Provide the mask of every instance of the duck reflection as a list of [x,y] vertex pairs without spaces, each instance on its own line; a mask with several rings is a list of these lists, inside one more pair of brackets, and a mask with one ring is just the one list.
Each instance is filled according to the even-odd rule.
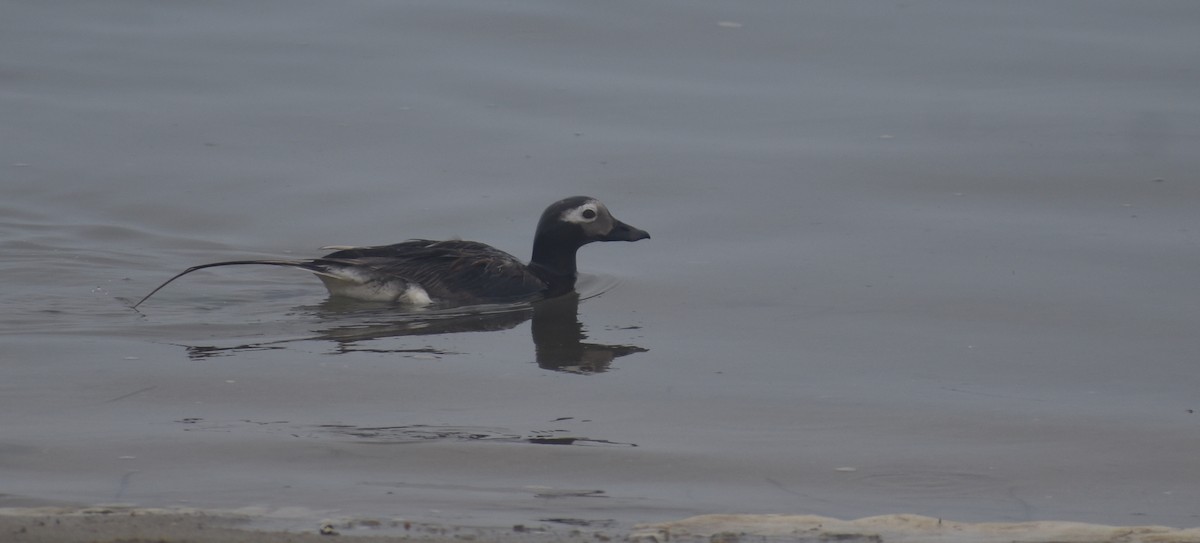
[[648,351],[644,348],[632,345],[611,345],[585,342],[587,332],[577,316],[581,296],[575,291],[555,298],[529,303],[498,306],[485,306],[450,312],[431,312],[395,314],[393,307],[364,308],[362,303],[331,299],[317,306],[313,312],[321,321],[358,322],[316,330],[314,336],[235,346],[186,346],[190,359],[202,359],[249,351],[283,349],[290,343],[300,341],[328,341],[334,343],[334,353],[371,352],[439,355],[448,353],[429,348],[397,348],[371,345],[374,341],[397,337],[508,330],[530,320],[536,362],[540,368],[582,374],[605,372],[616,358]]
[[531,327],[537,363],[541,368],[579,373],[599,373],[607,370],[615,359],[626,355],[648,351],[641,347],[629,345],[609,345],[583,342],[587,338],[582,323],[578,320],[579,293],[572,292],[566,295],[534,303]]

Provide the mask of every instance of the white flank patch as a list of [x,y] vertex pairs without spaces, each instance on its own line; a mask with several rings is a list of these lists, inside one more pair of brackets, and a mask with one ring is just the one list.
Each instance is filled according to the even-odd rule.
[[364,276],[352,268],[338,269],[339,275],[327,274],[317,274],[332,295],[340,296],[365,301],[388,302],[397,302],[416,307],[423,307],[433,304],[433,300],[421,286],[401,280],[386,282],[373,282],[368,280],[364,281]]
[[431,305],[433,301],[422,287],[414,283],[408,286],[401,296],[396,299],[399,302],[414,306],[421,307]]

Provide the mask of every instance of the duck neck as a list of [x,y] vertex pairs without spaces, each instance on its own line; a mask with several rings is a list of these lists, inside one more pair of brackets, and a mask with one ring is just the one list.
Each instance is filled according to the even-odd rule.
[[538,239],[534,244],[533,253],[529,266],[533,273],[547,283],[550,296],[566,293],[573,289],[577,277],[576,258],[577,247],[553,243],[547,240]]

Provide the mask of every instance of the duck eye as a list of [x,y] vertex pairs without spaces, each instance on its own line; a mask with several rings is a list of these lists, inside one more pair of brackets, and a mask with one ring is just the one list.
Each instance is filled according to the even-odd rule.
[[583,218],[590,220],[595,218],[597,214],[595,210],[591,209],[585,209],[581,214]]

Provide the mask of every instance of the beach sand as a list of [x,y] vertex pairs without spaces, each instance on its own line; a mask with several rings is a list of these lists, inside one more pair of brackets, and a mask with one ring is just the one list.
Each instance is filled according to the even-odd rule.
[[33,507],[0,509],[0,540],[13,543],[283,543],[326,542],[340,538],[363,542],[464,541],[629,541],[641,543],[664,543],[670,541],[703,541],[719,543],[792,541],[797,542],[960,542],[983,543],[1015,542],[1034,543],[1051,542],[1200,543],[1200,528],[1181,529],[1159,526],[1120,527],[1071,522],[963,523],[915,515],[884,515],[848,521],[812,515],[704,515],[670,522],[641,525],[628,532],[551,529],[543,526],[471,527],[411,523],[393,519],[314,519],[311,529],[276,529],[262,522],[271,518],[251,511],[221,511],[190,509],[155,509],[124,507]]

